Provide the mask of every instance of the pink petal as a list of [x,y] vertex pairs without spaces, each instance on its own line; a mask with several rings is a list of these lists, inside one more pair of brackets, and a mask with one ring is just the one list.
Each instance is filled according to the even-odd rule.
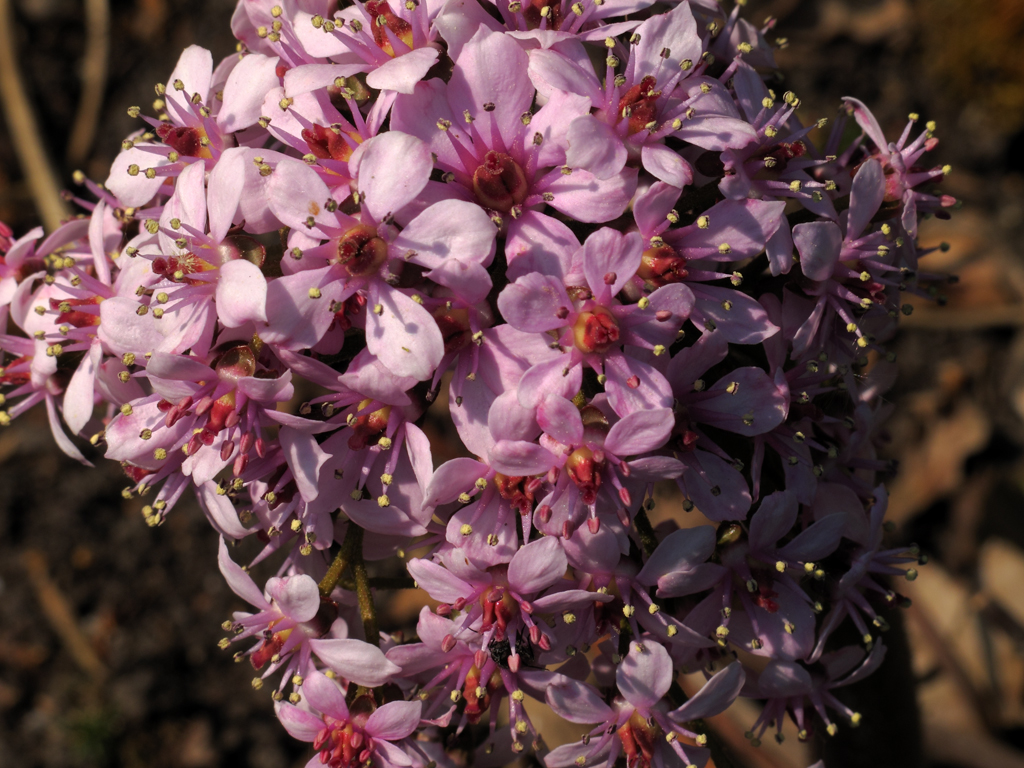
[[285,702],[280,702],[275,707],[277,717],[287,732],[295,739],[306,742],[311,742],[315,741],[319,733],[325,726],[324,720],[300,708]]
[[607,179],[619,173],[626,164],[628,154],[622,140],[611,126],[591,115],[587,115],[577,118],[570,123],[566,138],[568,142],[565,164],[574,169],[587,170],[599,179]]
[[220,243],[224,238],[231,227],[239,205],[245,182],[245,165],[248,156],[246,148],[229,148],[222,154],[209,176],[207,190],[207,197],[210,237],[213,242]]
[[526,408],[535,408],[545,394],[556,394],[570,399],[579,391],[582,378],[582,365],[570,365],[571,357],[566,354],[535,365],[530,368],[523,374],[518,387],[518,396],[520,404]]
[[791,530],[796,521],[799,510],[797,500],[790,491],[780,491],[765,497],[751,519],[749,529],[749,542],[752,551],[771,551],[779,539]]
[[385,684],[402,671],[399,667],[387,659],[379,648],[358,639],[323,639],[310,641],[310,646],[319,659],[347,680],[368,687],[375,687]]
[[[401,210],[421,192],[428,181],[433,165],[428,145],[414,136],[393,130],[362,142],[349,161],[349,173],[357,182],[361,205],[379,222]],[[401,167],[401,173],[394,172]]]
[[543,431],[563,444],[576,447],[582,443],[584,432],[583,425],[579,409],[570,401],[557,395],[546,395],[538,407],[536,420]]
[[280,58],[250,52],[232,70],[223,89],[223,101],[217,117],[217,121],[222,131],[228,133],[242,130],[255,124],[261,115],[264,97],[268,91],[279,86],[280,82],[276,70]]
[[232,591],[251,605],[261,610],[269,609],[270,605],[251,577],[230,557],[225,540],[222,536],[219,541],[218,554],[218,561],[219,569]]
[[373,307],[368,307],[366,334],[367,348],[375,355],[397,376],[408,376],[421,381],[431,378],[444,354],[444,343],[438,326],[427,310],[400,291],[385,284],[375,284],[376,290],[371,292],[371,302],[376,298],[381,310],[378,314]]
[[535,443],[517,440],[499,440],[491,450],[488,458],[492,468],[501,473],[512,476],[530,476],[545,473],[555,464],[555,457],[545,448]]
[[154,352],[147,366],[148,375],[161,379],[196,382],[213,379],[215,375],[214,371],[207,365],[192,357],[161,352]]
[[675,426],[675,418],[670,408],[635,411],[627,415],[612,426],[605,440],[605,446],[608,451],[620,457],[636,455],[649,452],[661,447],[667,440]]
[[[267,185],[270,207],[279,220],[292,228],[317,236],[319,227],[325,226],[330,230],[339,226],[338,218],[326,208],[331,196],[329,190],[316,172],[300,160],[288,158],[279,161]],[[311,220],[313,227],[308,226]]]
[[655,641],[646,639],[641,642],[635,640],[631,641],[628,653],[616,670],[616,682],[620,693],[625,700],[645,714],[666,694],[675,677],[672,661],[664,647]]
[[364,727],[367,733],[376,738],[391,741],[402,739],[412,734],[418,726],[422,710],[422,701],[392,701],[380,707],[368,718]]
[[53,397],[48,395],[45,400],[47,415],[52,435],[59,448],[68,456],[87,466],[93,466],[66,435],[60,423],[55,406]]
[[617,174],[603,180],[582,169],[575,170],[570,174],[561,176],[548,186],[545,191],[553,195],[550,205],[560,212],[566,214],[586,223],[599,223],[611,221],[624,213],[636,189],[639,170],[627,167]]
[[[512,147],[521,128],[520,115],[530,110],[534,96],[534,89],[527,75],[529,63],[527,55],[519,43],[503,34],[481,26],[462,49],[448,85],[448,100],[461,119],[463,110],[468,109],[476,119],[475,128],[483,137],[498,134],[506,147]],[[495,109],[489,112],[482,108],[485,103],[494,103]]]
[[405,94],[411,94],[414,90],[416,85],[427,73],[437,60],[438,52],[435,48],[425,47],[416,49],[390,60],[367,75],[366,80],[367,85],[374,89],[395,91]]
[[581,724],[595,724],[614,720],[614,712],[603,700],[594,688],[583,682],[559,675],[554,683],[547,687],[545,697],[547,704],[560,716],[569,722]]
[[310,434],[303,434],[287,427],[282,427],[278,436],[284,455],[303,500],[309,502],[316,499],[319,491],[318,476],[320,469],[330,457]]
[[839,258],[843,237],[838,225],[829,221],[818,221],[795,225],[792,231],[793,241],[800,256],[801,267],[805,276],[812,280],[821,281],[829,279],[832,275]]
[[587,238],[583,246],[583,263],[585,276],[597,302],[607,304],[635,274],[641,263],[643,249],[641,237],[637,232],[624,235],[610,228],[601,228]]
[[732,663],[717,673],[687,702],[669,714],[670,718],[679,723],[685,723],[693,720],[711,717],[726,710],[738,696],[746,680],[746,675],[742,663],[737,661]]
[[302,574],[283,578],[273,577],[267,581],[267,592],[284,615],[300,623],[312,620],[320,608],[320,597],[317,582],[307,575]]
[[224,264],[219,271],[220,275],[216,290],[216,303],[218,318],[225,327],[232,328],[238,327],[248,322],[267,322],[266,308],[268,288],[266,279],[259,267],[245,259],[237,259]]
[[219,488],[216,483],[209,481],[201,484],[195,491],[200,504],[214,528],[223,535],[236,539],[242,539],[251,533],[240,522],[237,511],[227,496],[218,493]]
[[559,318],[558,314],[560,310],[573,311],[573,304],[569,298],[561,281],[557,278],[533,272],[522,277],[504,288],[498,298],[499,311],[508,323],[518,330],[541,333],[566,326],[567,316]]
[[95,402],[95,377],[102,358],[102,349],[99,341],[94,341],[72,376],[64,395],[62,409],[65,422],[73,434],[79,434],[92,416]]
[[511,588],[524,597],[543,590],[561,580],[568,566],[568,560],[557,538],[545,537],[524,545],[513,557],[508,568],[508,581]]
[[431,561],[420,559],[413,559],[408,562],[407,568],[419,587],[425,590],[433,599],[451,604],[460,598],[469,599],[474,595],[474,587],[453,574],[445,568]]
[[645,170],[661,181],[681,189],[693,182],[693,167],[675,151],[660,143],[646,143],[641,150],[641,161]]
[[345,692],[340,688],[337,682],[318,671],[311,671],[306,677],[301,690],[309,705],[319,712],[334,718],[343,720],[348,718],[349,711],[345,701]]
[[884,200],[886,183],[881,164],[875,158],[870,158],[861,165],[854,178],[850,195],[849,219],[847,229],[847,239],[856,239],[862,234]]

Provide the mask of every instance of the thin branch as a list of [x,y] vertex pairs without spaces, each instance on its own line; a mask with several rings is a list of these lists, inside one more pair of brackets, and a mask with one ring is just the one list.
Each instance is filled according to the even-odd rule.
[[68,162],[74,167],[85,160],[94,141],[100,117],[107,77],[110,40],[110,15],[109,0],[85,0],[85,16],[86,44],[80,68],[82,86],[81,95],[68,142],[66,154]]
[[14,18],[10,0],[0,0],[0,101],[18,158],[40,217],[48,229],[55,230],[70,214],[60,195],[60,186],[45,151],[37,123],[20,77],[15,46]]

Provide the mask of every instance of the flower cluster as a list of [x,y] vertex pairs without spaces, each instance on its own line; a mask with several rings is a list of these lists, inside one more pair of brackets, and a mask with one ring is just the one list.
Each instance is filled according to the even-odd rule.
[[[948,170],[920,165],[938,139],[912,115],[900,138],[890,143],[864,104],[847,98],[834,124],[801,125],[798,97],[770,89],[775,62],[765,32],[710,0],[684,0],[654,13],[648,0],[357,0],[338,11],[328,0],[245,0],[232,18],[240,52],[218,63],[201,47],[186,48],[141,130],[129,137],[103,185],[84,180],[83,215],[48,236],[0,231],[0,334],[3,424],[42,400],[61,450],[87,464],[79,436],[120,462],[155,526],[190,488],[222,539],[218,564],[231,589],[254,607],[224,625],[262,680],[280,674],[273,696],[281,724],[330,767],[451,765],[451,749],[476,750],[475,765],[499,765],[530,749],[551,768],[574,766],[704,766],[709,738],[696,724],[743,696],[767,701],[748,737],[781,732],[787,711],[801,736],[859,718],[832,691],[876,670],[884,657],[882,605],[901,602],[886,577],[915,574],[916,551],[883,546],[885,499],[875,441],[894,367],[882,344],[893,334],[904,291],[933,296],[938,278],[918,271],[917,220],[955,205],[932,187]],[[429,596],[412,641],[379,631],[374,594],[405,580],[368,577],[367,562],[391,559]],[[538,698],[568,721],[594,726],[581,741],[548,750],[523,704]],[[227,543],[251,536],[263,543],[257,562],[275,555],[279,573],[261,586],[233,559]],[[426,417],[449,418],[465,450],[437,467],[421,424]],[[658,483],[677,489],[672,511],[656,528],[649,519]],[[701,670],[708,682],[686,701],[675,674]],[[864,644],[837,648],[836,629],[849,620]]]

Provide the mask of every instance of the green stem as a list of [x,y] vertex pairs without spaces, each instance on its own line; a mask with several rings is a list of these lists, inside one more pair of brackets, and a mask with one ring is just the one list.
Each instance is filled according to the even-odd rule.
[[363,558],[362,550],[363,530],[350,520],[348,532],[346,536],[344,548],[348,548],[351,539],[351,550],[353,555],[351,562],[359,610],[363,625],[366,642],[379,648],[379,630],[370,582]]
[[327,572],[319,584],[319,590],[322,598],[327,598],[338,584],[347,565],[346,558],[346,549],[344,544],[337,553]]
[[647,515],[646,510],[642,504],[634,519],[635,525],[640,538],[640,543],[645,559],[650,557],[656,548],[658,543],[653,527]]

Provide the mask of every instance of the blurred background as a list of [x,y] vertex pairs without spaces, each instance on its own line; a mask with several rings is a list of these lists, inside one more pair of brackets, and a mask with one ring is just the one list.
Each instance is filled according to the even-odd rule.
[[[900,465],[890,484],[894,545],[917,541],[931,559],[916,581],[895,585],[914,605],[890,617],[889,659],[880,673],[840,695],[867,716],[861,729],[842,728],[826,749],[827,766],[1024,767],[1024,332],[1024,56],[1024,2],[1003,0],[750,0],[744,15],[757,24],[770,15],[779,20],[769,39],[786,39],[777,57],[788,87],[802,99],[804,121],[833,116],[842,95],[855,95],[868,104],[889,136],[898,136],[910,111],[937,122],[941,142],[928,161],[954,167],[943,188],[964,203],[951,222],[930,220],[922,227],[921,244],[951,246],[929,257],[930,269],[957,273],[944,308],[919,303],[893,344],[902,373],[889,397],[895,406],[885,452]],[[288,737],[273,718],[269,688],[252,690],[252,670],[217,648],[221,622],[243,604],[228,591],[215,566],[216,536],[194,504],[183,501],[159,530],[144,525],[140,500],[123,500],[121,468],[97,455],[98,470],[83,468],[56,451],[43,415],[34,412],[0,432],[0,766],[137,766],[289,768],[304,765],[312,753]],[[217,59],[233,51],[230,0],[0,0],[0,80],[7,95],[21,87],[24,101],[6,95],[0,129],[0,218],[18,233],[61,214],[58,190],[69,187],[76,168],[102,182],[123,138],[138,124],[125,111],[134,104],[150,112],[154,83],[166,80],[182,48],[193,43],[209,48]],[[824,747],[790,740],[753,749],[742,735],[756,715],[738,706],[711,723],[732,750],[735,768],[804,768]],[[393,607],[393,620],[410,621],[417,607],[409,599]],[[26,130],[37,142],[14,138]]]

